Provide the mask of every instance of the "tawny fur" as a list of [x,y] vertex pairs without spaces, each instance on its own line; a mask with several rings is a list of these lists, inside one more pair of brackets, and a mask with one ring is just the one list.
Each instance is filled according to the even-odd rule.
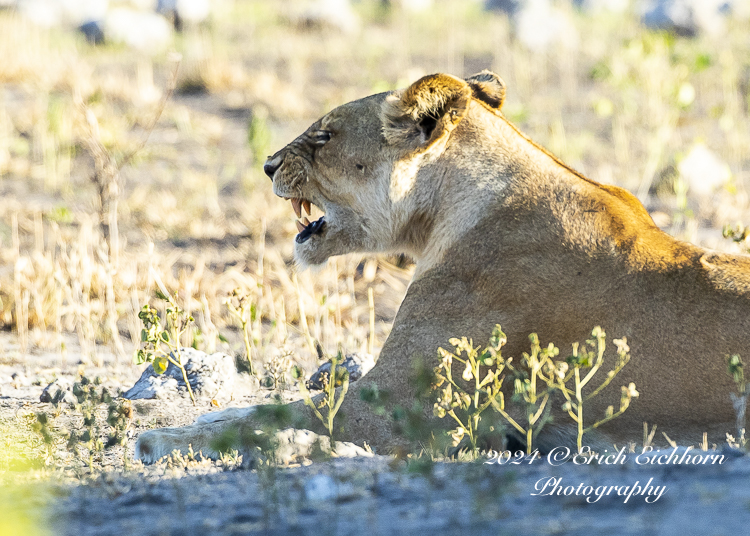
[[[494,324],[501,324],[509,339],[503,354],[517,358],[528,348],[528,334],[537,331],[543,345],[553,341],[566,353],[572,342],[585,340],[595,324],[604,327],[609,339],[627,337],[633,358],[607,389],[588,403],[587,416],[603,416],[608,405],[618,403],[620,386],[635,382],[641,395],[623,415],[587,437],[594,442],[639,441],[644,421],[656,425],[676,441],[696,444],[707,431],[710,442],[721,443],[727,432],[734,433],[735,418],[729,394],[735,388],[726,371],[725,357],[732,353],[746,354],[750,344],[750,259],[717,253],[674,239],[657,228],[642,205],[624,189],[598,184],[574,171],[518,131],[500,112],[506,86],[494,73],[485,72],[463,81],[445,74],[426,77],[405,90],[368,97],[336,108],[272,158],[281,164],[273,178],[274,192],[284,197],[304,197],[326,210],[326,230],[294,248],[301,266],[320,265],[332,256],[354,252],[405,252],[416,258],[417,270],[374,369],[351,388],[342,407],[343,432],[337,439],[365,442],[383,452],[396,441],[387,418],[375,415],[359,398],[358,390],[374,382],[397,403],[411,405],[415,388],[408,382],[415,357],[437,362],[437,347],[447,347],[450,336],[471,336],[476,343],[486,341]],[[208,449],[212,438],[230,426],[254,428],[252,414],[243,418],[143,433],[138,441],[138,454],[148,462],[176,448]],[[556,403],[558,417],[539,437],[540,446],[572,443],[574,427]],[[331,131],[331,140],[321,147],[312,147],[307,134],[321,129]],[[301,403],[294,406],[315,423]]]

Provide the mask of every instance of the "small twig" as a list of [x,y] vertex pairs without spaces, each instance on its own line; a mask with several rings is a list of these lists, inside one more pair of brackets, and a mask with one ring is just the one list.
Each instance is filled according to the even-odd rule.
[[368,351],[371,356],[374,352],[375,332],[375,321],[374,298],[373,287],[368,287],[369,320],[370,334],[368,344]]
[[304,299],[300,290],[297,274],[295,273],[292,278],[297,294],[298,299],[299,321],[302,332],[307,342],[312,354],[315,355],[316,351],[314,340],[310,333],[304,306]]
[[675,448],[678,446],[676,442],[672,440],[669,437],[665,432],[662,432],[662,434],[665,438],[671,447]]
[[652,445],[653,440],[657,427],[656,423],[653,427],[649,433],[649,427],[647,422],[643,423],[644,430],[643,443],[644,449]]
[[154,116],[149,124],[146,128],[145,135],[139,145],[128,153],[116,166],[117,171],[119,171],[130,162],[135,155],[143,149],[162,114],[176,87],[178,73],[182,58],[179,53],[174,52],[169,55],[169,59],[174,61],[174,66],[170,80],[167,86],[167,90],[162,98]]

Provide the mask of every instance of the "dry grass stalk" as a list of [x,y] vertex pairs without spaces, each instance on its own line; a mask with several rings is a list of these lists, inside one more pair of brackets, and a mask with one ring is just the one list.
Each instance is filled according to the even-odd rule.
[[[581,37],[573,52],[562,46],[546,56],[528,51],[513,37],[509,20],[451,1],[426,24],[416,18],[400,17],[380,25],[378,35],[364,31],[356,48],[348,36],[326,34],[326,48],[313,46],[322,35],[274,23],[284,8],[259,0],[236,6],[203,35],[207,44],[196,64],[207,91],[197,101],[173,100],[174,61],[86,47],[62,32],[42,30],[7,12],[0,12],[0,82],[8,89],[0,99],[0,173],[29,187],[4,190],[2,211],[10,224],[10,244],[0,244],[0,254],[10,268],[0,280],[2,324],[15,330],[25,352],[34,345],[55,344],[63,356],[63,333],[75,330],[86,354],[121,331],[137,341],[137,304],[154,291],[151,268],[196,311],[207,347],[213,344],[208,321],[219,331],[232,323],[220,300],[236,287],[246,288],[258,296],[261,310],[252,328],[261,356],[264,344],[290,342],[301,359],[315,359],[310,337],[318,337],[326,348],[362,346],[374,350],[387,333],[387,322],[372,322],[375,298],[381,318],[393,316],[410,275],[380,258],[375,281],[359,275],[360,258],[337,259],[313,278],[293,274],[289,244],[293,231],[289,212],[271,195],[267,178],[247,164],[254,158],[247,144],[237,143],[236,122],[227,111],[263,106],[270,111],[266,123],[276,147],[291,133],[290,121],[308,123],[333,106],[362,95],[401,86],[428,72],[448,70],[463,76],[485,67],[495,68],[508,82],[507,115],[541,143],[559,148],[561,156],[593,177],[644,191],[651,179],[688,148],[697,132],[711,132],[711,148],[731,165],[740,193],[722,206],[735,219],[747,213],[747,198],[741,183],[749,176],[743,165],[750,143],[742,61],[748,49],[742,28],[730,27],[725,41],[671,39],[641,30],[635,17],[623,16],[615,23],[571,13]],[[120,154],[119,147],[134,148],[116,166],[131,166],[126,189],[119,174],[113,187],[89,183],[84,158],[74,154],[92,130],[69,95],[79,91],[100,126],[99,150]],[[692,83],[697,89],[696,105],[686,109],[675,102],[675,81]],[[144,95],[155,79],[169,81],[153,117]],[[395,56],[382,59],[378,42],[384,34],[404,45]],[[205,268],[199,280],[195,275],[204,246],[214,240],[221,246],[205,254]],[[600,115],[594,105],[599,98],[611,103],[609,114]],[[87,208],[89,192],[105,200],[92,210]],[[705,70],[693,69],[700,55],[709,56]],[[659,209],[674,214],[672,197]],[[112,169],[105,155],[100,157],[99,169]],[[253,39],[236,41],[240,28]],[[106,225],[112,243],[102,245]],[[277,65],[290,65],[288,73],[279,73]],[[675,118],[671,132],[659,130]],[[45,205],[31,202],[46,193]],[[470,23],[476,32],[459,31]],[[205,111],[216,103],[221,112]]]
[[653,440],[658,425],[654,425],[649,432],[649,427],[647,422],[644,422],[643,425],[644,430],[643,433],[643,448],[645,449],[649,447],[653,446]]
[[374,295],[372,287],[368,287],[368,301],[370,314],[369,315],[369,332],[368,353],[372,355],[374,354],[375,334],[375,318],[374,299]]

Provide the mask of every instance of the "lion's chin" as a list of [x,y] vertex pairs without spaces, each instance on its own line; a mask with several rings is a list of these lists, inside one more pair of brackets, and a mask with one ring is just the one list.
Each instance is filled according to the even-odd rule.
[[318,235],[314,235],[303,241],[295,240],[294,249],[294,257],[297,264],[302,270],[311,269],[315,271],[323,268],[333,253],[328,251],[327,242],[323,236]]
[[306,222],[303,228],[298,228],[299,232],[294,239],[294,258],[298,266],[302,269],[323,267],[331,257],[352,253],[378,251],[372,248],[372,241],[367,233],[367,227],[364,223],[351,209],[328,204],[326,214],[314,222]]
[[336,256],[365,251],[370,251],[362,245],[366,243],[365,236],[352,231],[361,230],[361,224],[349,218],[334,217],[330,219],[327,214],[324,226],[317,232],[301,240],[295,238],[294,247],[294,260],[301,269],[312,269],[321,268],[325,266],[329,258]]

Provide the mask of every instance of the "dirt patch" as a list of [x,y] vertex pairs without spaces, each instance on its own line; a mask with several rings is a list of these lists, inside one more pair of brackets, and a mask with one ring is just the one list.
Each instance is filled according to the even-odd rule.
[[[746,457],[732,459],[719,466],[621,467],[575,466],[572,462],[556,468],[539,459],[536,464],[513,467],[480,464],[438,463],[429,478],[392,468],[392,460],[386,457],[334,461],[272,472],[237,470],[228,471],[207,462],[186,468],[158,465],[123,474],[106,474],[86,485],[58,486],[50,495],[45,517],[56,535],[134,534],[143,535],[182,534],[186,535],[285,534],[411,534],[428,529],[446,534],[647,534],[670,535],[693,534],[742,534],[750,522],[750,460]],[[551,479],[560,479],[560,495],[545,495],[554,489],[540,490]],[[596,492],[585,495],[589,488],[615,490],[597,499]],[[658,497],[646,488],[662,486],[666,490]]]
[[[750,522],[750,457],[736,451],[679,451],[668,464],[648,463],[672,452],[668,448],[648,458],[623,451],[624,463],[602,465],[561,462],[554,456],[518,463],[488,463],[440,462],[421,474],[388,456],[340,459],[287,468],[242,468],[235,459],[194,461],[176,457],[148,467],[136,462],[123,471],[123,451],[117,447],[96,458],[94,474],[73,459],[66,470],[14,473],[12,466],[4,475],[8,484],[15,473],[23,483],[5,487],[0,534],[48,534],[81,536],[107,534],[153,535],[326,534],[414,534],[425,529],[446,534],[656,534],[660,535],[707,534],[743,534]],[[3,374],[28,372],[26,384],[12,391],[6,382],[0,404],[0,423],[4,431],[5,449],[11,442],[19,452],[34,453],[40,446],[28,429],[28,414],[53,411],[51,405],[37,402],[45,379],[41,371],[36,372],[32,363],[3,366]],[[130,461],[138,433],[156,427],[185,425],[212,408],[192,405],[188,398],[134,401],[135,414],[128,436],[127,450]],[[138,378],[139,369],[126,366],[116,375],[112,364],[107,362],[109,372],[104,383],[111,389],[126,389]],[[262,389],[231,404],[237,406],[270,402],[273,392]],[[72,426],[80,417],[67,409],[56,418],[59,425]],[[682,455],[717,456],[713,463],[694,464],[690,458],[679,460]],[[68,363],[59,376],[74,378],[78,363]],[[21,514],[28,524],[12,524]]]

